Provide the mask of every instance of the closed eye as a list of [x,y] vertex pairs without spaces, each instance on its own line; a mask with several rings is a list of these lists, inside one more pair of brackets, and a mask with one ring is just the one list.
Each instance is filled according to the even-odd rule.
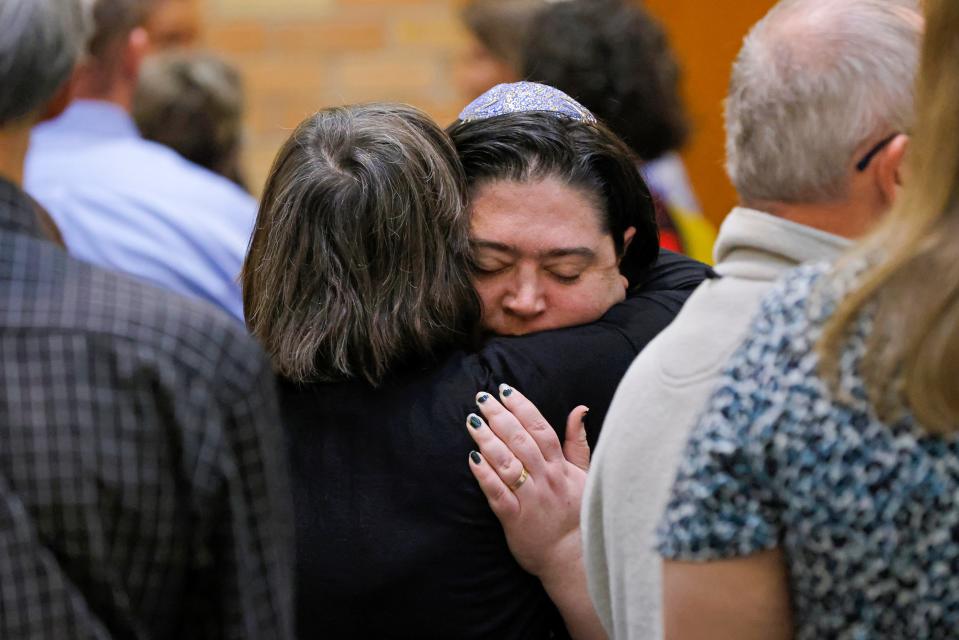
[[511,265],[475,265],[474,270],[477,275],[482,276],[492,276],[503,272],[510,268]]
[[549,272],[551,277],[562,284],[572,284],[576,282],[581,278],[581,274],[569,275],[565,275],[553,272]]

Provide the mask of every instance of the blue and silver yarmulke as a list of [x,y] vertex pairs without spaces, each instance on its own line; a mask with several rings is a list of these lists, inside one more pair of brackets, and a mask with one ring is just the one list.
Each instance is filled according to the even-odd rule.
[[487,91],[472,102],[460,113],[459,119],[464,122],[482,120],[506,114],[533,112],[547,112],[577,121],[596,124],[595,116],[575,100],[563,92],[550,86],[531,82],[519,82],[508,84],[500,84]]

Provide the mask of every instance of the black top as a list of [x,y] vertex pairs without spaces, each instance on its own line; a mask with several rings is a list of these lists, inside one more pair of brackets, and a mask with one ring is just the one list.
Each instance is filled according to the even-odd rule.
[[292,517],[272,375],[260,350],[235,322],[215,310],[75,260],[43,238],[32,204],[17,187],[0,179],[0,422],[0,638],[162,639],[213,638],[283,639],[292,637]]
[[495,391],[501,382],[515,386],[537,404],[554,427],[564,428],[567,413],[580,402],[590,407],[588,430],[594,441],[618,382],[639,350],[670,322],[688,296],[710,271],[705,266],[675,254],[665,254],[648,280],[596,324],[520,337],[491,339],[478,353],[455,352],[429,370],[404,372],[375,389],[363,382],[305,385],[281,384],[281,403],[290,432],[297,535],[297,624],[300,638],[458,638],[535,639],[567,636],[561,620],[538,580],[522,570],[510,554],[501,527],[468,468],[467,455],[474,446],[464,425],[477,391]]

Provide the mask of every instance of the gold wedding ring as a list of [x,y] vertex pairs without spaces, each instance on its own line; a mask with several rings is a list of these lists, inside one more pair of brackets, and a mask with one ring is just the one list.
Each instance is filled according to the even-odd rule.
[[525,467],[524,467],[521,474],[517,480],[509,487],[514,493],[528,480],[529,474]]

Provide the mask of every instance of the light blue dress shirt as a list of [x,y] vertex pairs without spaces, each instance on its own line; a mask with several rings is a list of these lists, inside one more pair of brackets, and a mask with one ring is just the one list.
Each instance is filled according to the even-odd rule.
[[242,304],[238,277],[255,221],[257,202],[234,183],[188,161],[167,147],[142,139],[131,117],[118,106],[106,102],[79,100],[55,121],[40,125],[34,130],[26,164],[25,189],[46,207],[59,226],[70,253],[83,260],[134,275],[162,287],[211,302],[242,321]]

